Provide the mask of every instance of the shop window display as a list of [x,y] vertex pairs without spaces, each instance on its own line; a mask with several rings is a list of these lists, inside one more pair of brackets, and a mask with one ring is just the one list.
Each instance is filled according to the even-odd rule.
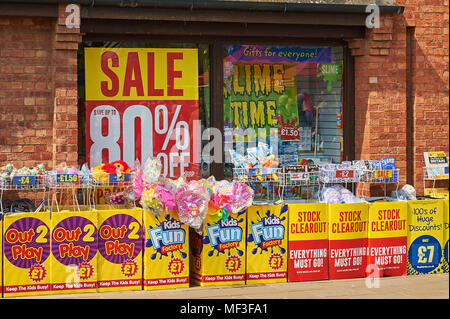
[[[231,178],[238,168],[267,166],[267,161],[263,164],[251,156],[256,148],[258,157],[265,156],[274,160],[270,167],[280,169],[287,166],[303,166],[306,171],[324,162],[341,163],[343,155],[343,129],[342,124],[343,102],[343,82],[342,78],[343,62],[343,47],[262,46],[258,45],[231,45],[224,48],[223,70],[224,76],[224,124],[225,176]],[[310,195],[315,191],[304,187],[287,187],[284,191],[284,199],[299,199],[305,197],[305,192]],[[270,192],[279,192],[274,189],[268,192],[266,188],[271,188],[270,183],[254,183],[255,192],[263,197]],[[262,155],[260,150],[262,144],[268,151]],[[243,163],[242,158],[248,159],[248,163]]]

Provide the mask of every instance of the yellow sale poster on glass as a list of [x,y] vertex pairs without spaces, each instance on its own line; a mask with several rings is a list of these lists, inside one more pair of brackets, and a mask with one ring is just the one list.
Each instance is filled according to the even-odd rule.
[[209,286],[232,285],[245,284],[246,258],[246,209],[237,214],[229,214],[225,220],[214,221],[214,210],[210,210],[205,219],[203,228],[201,234],[190,228],[190,256],[191,264],[190,271],[191,281],[195,284],[202,286]]
[[444,245],[444,216],[443,212],[444,208],[444,200],[439,199],[433,200],[418,200],[408,201],[408,230],[407,234],[408,238],[408,267],[407,274],[412,275],[431,274],[444,272],[443,266],[444,264],[443,259],[442,248]]
[[368,241],[368,266],[367,276],[376,271],[377,276],[406,276],[407,268],[407,203],[404,201],[390,202],[379,201],[369,204],[369,218]]
[[288,215],[288,205],[256,205],[250,206],[247,210],[247,240],[246,283],[278,283],[287,281],[287,237]]
[[41,212],[39,213],[17,213],[4,216],[3,227],[3,297],[10,297],[40,295],[49,294],[51,289],[51,263],[49,257],[51,253],[50,228],[50,212]]
[[288,254],[289,258],[288,267],[288,281],[300,281],[323,280],[328,279],[328,261],[329,257],[328,250],[328,207],[326,203],[303,203],[301,204],[289,204],[289,233]]
[[73,212],[66,211],[62,212],[53,212],[51,220],[52,278],[52,294],[61,294],[74,293],[93,292],[97,292],[97,258],[98,252],[97,211],[91,211]]
[[188,226],[182,223],[179,219],[177,211],[170,211],[168,214],[164,213],[158,214],[150,210],[144,209],[143,213],[144,219],[145,234],[144,267],[144,290],[148,290],[178,288],[184,288],[189,287],[189,247]]
[[142,271],[143,241],[142,208],[135,208],[133,209],[122,209],[98,210],[98,248],[99,252],[98,257],[98,291],[101,292],[107,291],[142,290]]

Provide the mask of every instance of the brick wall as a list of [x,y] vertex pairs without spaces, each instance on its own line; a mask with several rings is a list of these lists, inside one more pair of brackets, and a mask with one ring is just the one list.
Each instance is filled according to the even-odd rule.
[[[448,153],[449,69],[448,55],[449,43],[449,13],[448,0],[397,0],[397,4],[406,6],[404,15],[383,15],[380,29],[367,29],[365,39],[347,41],[355,59],[355,159],[370,159],[388,156],[394,157],[401,172],[402,183],[412,183],[419,194],[423,191],[423,152],[443,150]],[[71,165],[77,164],[77,51],[77,43],[82,40],[78,29],[69,29],[64,26],[65,14],[64,7],[60,6],[58,19],[14,17],[0,17],[0,133],[0,166],[12,161],[16,166],[33,166],[41,162],[51,169],[56,164],[64,161]]]
[[[365,40],[348,40],[355,62],[355,157],[361,159],[374,159],[384,156],[391,156],[395,158],[400,171],[402,184],[409,183],[414,185],[418,194],[423,194],[423,168],[424,164],[423,151],[442,151],[449,152],[448,134],[449,98],[449,67],[448,52],[449,46],[448,31],[449,13],[448,0],[398,0],[397,3],[406,7],[403,15],[382,15],[380,29],[367,29]],[[441,181],[435,186],[448,187],[448,181]],[[374,185],[372,192],[378,188]]]
[[0,16],[0,32],[2,41],[0,41],[0,166],[11,162],[17,167],[27,166],[32,167],[42,162],[48,168],[53,168],[57,163],[65,162],[69,165],[77,165],[77,138],[78,134],[77,111],[77,54],[78,42],[82,40],[78,29],[69,29],[64,26],[65,12],[60,6],[60,19],[43,18],[5,17]]

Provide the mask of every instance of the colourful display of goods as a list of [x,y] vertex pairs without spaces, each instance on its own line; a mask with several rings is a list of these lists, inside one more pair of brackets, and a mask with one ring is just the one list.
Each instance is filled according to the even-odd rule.
[[[91,169],[84,165],[79,169],[61,164],[51,172],[40,165],[33,169],[17,169],[12,164],[0,168],[0,188],[2,192],[18,190],[37,193],[43,187],[51,189],[70,187],[74,189],[90,189],[86,203],[79,204],[74,195],[75,205],[68,205],[63,201],[56,206],[46,204],[44,199],[37,208],[20,211],[20,206],[3,210],[1,216],[1,291],[3,297],[29,296],[51,294],[182,288],[192,285],[209,286],[287,282],[382,276],[404,276],[448,272],[448,199],[411,200],[407,198],[386,198],[369,202],[338,184],[326,183],[308,202],[256,204],[254,191],[247,182],[209,179],[185,181],[182,177],[176,180],[163,177],[159,161],[150,157],[141,168],[138,161],[133,169],[118,161],[100,165]],[[235,153],[242,166],[277,167],[272,158],[251,152],[245,158]],[[32,184],[33,179],[13,181],[16,176],[44,176]],[[365,171],[356,163],[352,163],[359,169],[358,176],[363,176]]]

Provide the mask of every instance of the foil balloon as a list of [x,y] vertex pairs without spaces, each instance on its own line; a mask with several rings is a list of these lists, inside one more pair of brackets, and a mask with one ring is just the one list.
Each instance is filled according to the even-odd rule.
[[148,157],[143,167],[143,179],[144,183],[148,184],[151,183],[157,183],[159,180],[161,173],[162,166],[160,161],[156,158]]
[[156,191],[156,187],[152,184],[148,184],[144,186],[141,196],[140,201],[141,206],[145,208],[151,209],[159,215],[160,210],[162,209],[160,199],[159,193]]
[[180,221],[184,223],[198,231],[201,227],[206,216],[208,208],[208,205],[210,198],[209,194],[203,185],[203,182],[199,181],[192,181],[187,184],[183,185],[177,192],[175,196],[176,204],[177,204]]

